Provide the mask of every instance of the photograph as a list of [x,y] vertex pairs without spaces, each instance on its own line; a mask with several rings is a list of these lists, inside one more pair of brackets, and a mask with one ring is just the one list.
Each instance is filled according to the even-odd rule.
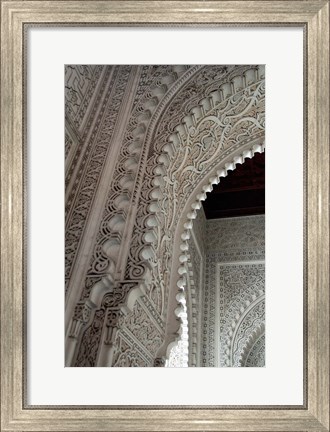
[[330,432],[329,399],[330,308],[329,275],[329,223],[330,125],[329,24],[330,0],[189,0],[49,0],[45,1],[1,0],[1,126],[0,213],[1,245],[0,298],[1,404],[0,429],[4,432],[181,432],[250,432]]
[[265,65],[65,65],[65,365],[69,367],[265,367]]

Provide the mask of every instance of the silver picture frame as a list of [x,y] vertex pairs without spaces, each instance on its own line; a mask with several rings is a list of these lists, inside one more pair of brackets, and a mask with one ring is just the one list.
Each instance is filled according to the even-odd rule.
[[[329,2],[321,0],[255,1],[238,0],[230,1],[171,1],[127,0],[91,1],[80,0],[66,1],[2,1],[1,33],[1,335],[1,430],[6,431],[226,431],[329,431]],[[305,280],[305,400],[303,405],[298,407],[275,406],[178,407],[164,406],[155,408],[151,406],[120,407],[70,406],[29,406],[26,402],[26,255],[27,247],[26,224],[27,218],[26,159],[26,29],[30,26],[65,26],[70,24],[77,26],[97,25],[172,26],[184,25],[203,26],[209,25],[237,27],[242,26],[294,26],[303,28],[305,61],[304,128],[306,148],[305,178],[304,182]]]

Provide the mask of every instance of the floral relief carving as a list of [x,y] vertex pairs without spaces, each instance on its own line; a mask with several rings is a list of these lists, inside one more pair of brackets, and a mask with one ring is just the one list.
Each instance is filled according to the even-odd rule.
[[155,326],[149,316],[139,302],[137,301],[134,307],[133,312],[128,315],[125,320],[124,324],[138,341],[142,344],[151,355],[154,359],[155,354],[162,343],[162,339],[163,335]]
[[[65,272],[66,281],[70,279],[71,270],[81,237],[84,229],[97,187],[99,177],[102,171],[105,161],[107,152],[109,151],[109,133],[111,135],[117,119],[118,110],[129,74],[131,68],[122,70],[120,76],[115,84],[115,94],[108,106],[108,110],[105,122],[96,142],[93,151],[90,156],[86,171],[78,193],[76,197],[72,211],[66,218],[65,266]],[[71,205],[70,200],[67,205]],[[66,282],[66,288],[68,287]]]
[[[99,275],[114,271],[117,263],[117,252],[121,244],[128,208],[130,208],[132,198],[134,198],[133,189],[137,176],[141,175],[138,169],[143,143],[143,139],[152,114],[170,85],[177,79],[177,73],[173,70],[174,66],[164,66],[158,67],[144,66],[141,75],[137,89],[132,111],[127,126],[123,143],[121,147],[103,215],[87,277],[87,281]],[[163,293],[157,293],[153,289],[153,297],[158,305],[162,301]],[[83,294],[84,298],[89,295],[89,291],[85,289]],[[137,273],[133,279],[140,279]]]
[[214,220],[208,220],[206,224],[206,233],[208,240],[207,244],[208,252],[224,253],[224,249],[227,253],[235,251],[236,260],[240,260],[242,256],[252,256],[254,260],[257,252],[260,259],[264,258],[265,248],[265,218],[263,214],[259,216],[247,216],[243,218],[226,218],[220,221]]
[[73,337],[77,338],[79,335],[82,328],[83,327],[87,324],[90,318],[92,310],[92,307],[86,302],[81,302],[76,305],[74,313],[72,320],[70,329],[69,333],[69,337]]
[[125,303],[128,294],[136,285],[133,283],[119,283],[106,295],[104,297],[100,308],[95,311],[91,324],[86,327],[87,320],[84,322],[85,326],[79,348],[76,361],[74,366],[97,366],[97,360],[102,333],[105,332],[104,338],[106,344],[110,344],[114,343],[118,329],[123,325],[123,315],[120,306]]
[[139,362],[139,366],[152,367],[158,349],[163,339],[163,331],[155,324],[154,317],[145,308],[142,304],[145,305],[146,296],[142,296],[135,304],[133,311],[121,319],[120,328],[116,334],[115,347],[115,354],[113,364],[116,366],[121,366],[126,355],[122,356],[123,348],[123,343],[128,348],[127,353],[135,353],[141,361]]
[[67,157],[73,144],[73,141],[71,137],[66,133],[65,136],[65,157]]
[[[95,283],[100,281],[102,277],[114,271],[115,263],[112,256],[116,256],[122,240],[122,229],[125,223],[127,209],[130,204],[135,177],[145,130],[144,123],[148,123],[149,117],[146,107],[151,112],[161,99],[169,85],[184,73],[187,67],[168,66],[160,67],[144,66],[136,96],[131,117],[127,127],[125,138],[120,150],[120,155],[118,159],[109,196],[97,240],[87,277],[85,287],[82,293],[81,300],[88,298]],[[164,310],[164,291],[162,287],[165,282],[155,280],[153,287],[150,291],[150,297],[161,314]],[[147,83],[147,89],[141,90]],[[111,255],[106,251],[111,249]],[[142,175],[138,171],[137,176]]]
[[[210,67],[168,66],[142,66],[140,75],[114,167],[112,179],[107,189],[105,205],[101,212],[95,239],[77,310],[75,337],[79,338],[75,366],[97,366],[101,341],[114,346],[113,366],[152,366],[164,341],[165,321],[167,317],[174,241],[176,230],[186,204],[192,193],[204,178],[213,178],[215,169],[232,154],[251,152],[253,148],[263,148],[264,134],[264,77],[262,69],[256,66],[214,66]],[[190,294],[194,303],[202,301],[202,293],[196,286],[203,288],[203,315],[208,317],[201,329],[202,346],[200,356],[206,366],[215,366],[217,361],[215,350],[216,329],[216,271],[218,262],[246,262],[264,259],[264,220],[260,218],[250,223],[246,220],[241,232],[237,230],[233,221],[227,230],[210,234],[214,227],[203,219],[195,202],[185,224],[185,231],[181,234],[182,250],[178,291],[184,289],[186,278],[190,278]],[[123,98],[132,68],[123,66],[112,70],[112,94],[107,96],[107,103],[98,133],[88,145],[84,156],[86,169],[82,165],[81,178],[74,187],[68,201],[66,241],[66,281],[70,280],[71,272],[102,172]],[[224,282],[237,298],[241,293],[238,285],[244,281],[251,289],[251,297],[265,281],[256,269],[252,266],[249,272],[227,276]],[[115,288],[105,295],[99,308],[86,312],[86,305],[96,283],[110,275],[113,279]],[[240,363],[239,351],[262,320],[244,321],[245,330],[241,339],[235,339],[234,361]],[[128,293],[138,284],[146,281],[143,294],[136,302],[131,312],[123,312],[119,306],[126,304]],[[204,244],[206,236],[212,239],[200,258],[190,232],[193,226],[197,244]],[[70,96],[70,116],[82,120],[85,102],[80,114],[75,104],[74,97]],[[157,123],[153,124],[157,108],[167,102]],[[204,253],[205,257],[205,284],[202,286]],[[262,361],[260,352],[251,362]],[[177,83],[177,88],[169,100],[168,95]],[[212,348],[206,355],[206,347],[211,344]],[[192,309],[192,313],[195,319],[198,310]],[[234,304],[239,307],[241,299]],[[204,188],[199,194],[206,194]]]
[[97,355],[99,348],[99,344],[101,339],[104,322],[105,314],[105,309],[101,308],[95,312],[92,323],[84,332],[80,343],[77,358],[75,364],[76,367],[91,367],[96,366]]
[[[66,202],[66,213],[68,213],[69,209],[76,194],[90,154],[95,143],[95,139],[101,126],[103,117],[111,94],[112,93],[118,68],[107,66],[100,76],[100,84],[96,87],[94,95],[90,102],[86,116],[87,118],[82,129],[78,129],[71,120],[70,116],[66,116],[66,125],[72,129],[77,137],[79,144],[76,149],[72,158],[70,165],[66,171],[65,182],[66,188],[70,188]],[[73,174],[75,182],[71,182]]]
[[[197,112],[190,113],[190,117],[185,121],[192,124],[188,129],[186,124],[177,126],[174,133],[166,128],[166,137],[162,136],[156,133],[157,139],[151,156],[148,162],[139,204],[127,268],[126,277],[140,277],[146,271],[146,260],[153,270],[154,277],[157,272],[164,274],[165,269],[169,268],[171,255],[166,252],[172,249],[174,232],[183,207],[194,187],[208,171],[219,163],[229,149],[253,139],[263,137],[264,131],[264,81],[260,80],[244,90],[237,88],[238,93],[224,98],[216,99],[215,95],[206,100],[200,101]],[[157,229],[148,227],[150,211],[153,218],[157,220]]]
[[[265,303],[263,297],[244,317],[242,321],[236,331],[235,337],[232,343],[232,365],[237,367],[241,365],[241,355],[246,344],[246,342],[260,327],[264,326],[265,316]],[[259,351],[259,362],[261,361],[261,357],[262,353]]]
[[65,106],[66,114],[75,125],[78,129],[89,105],[91,99],[95,91],[96,87],[104,66],[86,65],[65,65]]
[[[253,305],[259,304],[263,305],[265,291],[264,250],[264,215],[260,216],[251,216],[207,221],[207,248],[205,266],[205,274],[203,318],[202,344],[201,353],[202,366],[240,366],[242,353],[248,340],[258,325],[264,326],[264,312],[260,314],[260,307],[250,310]],[[240,335],[246,323],[241,328],[243,317],[249,312],[251,318],[254,311],[256,318],[248,329]],[[227,249],[227,255],[221,249],[223,243]],[[253,232],[254,236],[243,234]],[[261,241],[255,242],[255,235]],[[242,255],[248,251],[254,253]]]
[[[260,302],[264,297],[264,289],[265,285],[264,274],[264,264],[253,264],[245,263],[244,265],[240,264],[228,266],[224,265],[220,267],[219,285],[220,333],[220,365],[225,366],[237,366],[239,357],[244,345],[250,334],[246,330],[246,326],[251,323],[249,332],[253,332],[252,323],[245,318],[239,325],[239,323],[251,304],[255,302]],[[264,322],[264,310],[261,314],[259,308],[253,309],[257,317],[257,321],[253,325],[258,325]],[[249,313],[251,320],[254,315]],[[239,328],[234,327],[234,322]],[[232,339],[235,333],[235,340]]]
[[135,345],[131,345],[124,340],[120,335],[116,341],[116,352],[115,359],[113,365],[115,367],[147,367],[149,362],[141,354]]
[[149,315],[157,324],[162,331],[165,331],[165,327],[163,318],[160,314],[160,310],[155,301],[153,301],[153,297],[151,294],[150,297],[147,295],[140,297],[140,300],[143,304],[144,306],[147,310]]
[[246,360],[243,364],[243,366],[248,367],[264,367],[265,365],[265,334],[263,333],[254,343],[254,344],[251,349]]

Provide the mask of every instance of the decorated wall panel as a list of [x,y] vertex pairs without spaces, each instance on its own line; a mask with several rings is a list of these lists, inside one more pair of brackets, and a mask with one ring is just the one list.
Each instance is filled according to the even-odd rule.
[[[180,304],[187,279],[189,286],[188,320],[196,323],[191,328],[191,354],[194,358],[191,365],[197,366],[204,354],[198,347],[201,338],[211,341],[216,322],[205,329],[201,324],[202,314],[212,315],[211,309],[215,307],[215,293],[200,290],[210,277],[211,261],[215,266],[220,262],[258,260],[256,249],[260,246],[253,230],[242,232],[243,239],[220,237],[221,248],[207,244],[209,225],[197,210],[208,188],[240,160],[251,156],[256,151],[264,151],[264,70],[262,66],[194,66],[114,66],[74,67],[66,69],[66,156],[66,269],[67,304],[66,319],[67,366],[164,366],[164,353],[168,344],[177,339],[180,326]],[[253,331],[241,362],[255,364],[261,358],[257,348],[263,345],[260,337],[252,347]],[[228,247],[238,242],[250,245],[250,250]],[[192,202],[192,210],[184,214],[188,202]],[[183,242],[177,245],[176,238]]]
[[[241,217],[206,221],[206,249],[202,347],[201,353],[202,366],[218,366],[222,367],[235,366],[248,366],[264,364],[264,343],[265,317],[264,303],[265,295],[265,215]],[[257,333],[260,337],[260,342],[255,346],[260,348],[255,357],[251,346],[251,358],[249,362],[245,357],[243,365],[244,353]]]

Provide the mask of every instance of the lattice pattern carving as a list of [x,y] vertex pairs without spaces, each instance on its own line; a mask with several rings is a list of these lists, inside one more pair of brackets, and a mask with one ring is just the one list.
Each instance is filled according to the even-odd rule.
[[[70,192],[66,201],[66,214],[77,192],[80,181],[85,169],[90,154],[93,149],[94,142],[101,126],[103,117],[115,82],[115,77],[119,67],[112,68],[111,66],[106,66],[99,79],[100,82],[95,89],[95,95],[91,98],[83,128],[79,130],[75,125],[70,117],[66,115],[66,126],[73,130],[78,139],[79,143],[72,158],[71,163],[66,172],[65,183],[67,189],[70,186]],[[74,182],[71,181],[74,174]]]
[[102,301],[101,307],[95,311],[89,326],[86,319],[83,326],[85,327],[77,355],[75,366],[97,366],[98,355],[100,348],[100,344],[103,333],[104,337],[104,343],[109,345],[115,342],[118,330],[124,326],[124,316],[120,308],[120,306],[125,304],[129,291],[137,286],[135,283],[122,283],[112,288],[112,289],[109,293],[105,295]]
[[150,354],[152,358],[155,358],[157,351],[161,344],[163,335],[157,328],[153,323],[149,316],[139,302],[136,302],[132,313],[128,315],[124,322],[124,324],[138,341],[143,345],[146,351]]
[[264,367],[265,365],[265,334],[263,333],[262,335],[255,340],[253,345],[248,354],[248,356],[244,364],[242,361],[242,366],[249,367]]
[[[96,141],[93,149],[88,156],[87,168],[84,174],[83,179],[76,197],[74,201],[73,210],[66,216],[66,231],[65,254],[65,273],[66,281],[70,280],[71,271],[74,260],[79,244],[91,207],[96,192],[99,179],[104,165],[111,141],[111,137],[117,118],[118,111],[130,71],[130,67],[121,70],[117,80],[114,81],[114,91],[113,98],[108,102],[108,106],[104,123]],[[66,205],[71,206],[70,197]]]
[[[160,132],[161,126],[157,129],[155,145],[147,166],[135,225],[127,268],[126,278],[141,277],[146,269],[146,260],[156,273],[164,274],[165,270],[170,267],[174,233],[183,208],[196,184],[209,172],[218,165],[222,158],[246,143],[264,137],[264,83],[261,70],[249,67],[242,71],[243,76],[252,70],[255,78],[253,84],[243,90],[237,83],[242,83],[244,79],[235,77],[235,85],[220,84],[217,92],[201,100],[195,110],[191,108],[189,120],[186,115],[184,123],[169,131],[172,119],[167,119],[165,139]],[[183,241],[182,250],[188,247],[185,242],[189,237],[190,221],[196,217],[196,209],[200,208],[200,199],[188,216],[187,229],[181,236]],[[231,169],[234,165],[255,151],[262,151],[262,146],[258,145],[240,156],[231,164],[225,169]],[[179,277],[178,285],[180,289],[185,283],[185,277]],[[219,177],[227,174],[220,172],[210,183],[217,182]],[[227,71],[229,80],[234,78]],[[157,220],[156,224],[152,225],[152,220]],[[200,193],[205,194],[208,187]],[[183,274],[185,265],[181,267]]]
[[94,93],[104,66],[90,65],[67,65],[65,68],[65,107],[66,115],[69,116],[75,126],[79,129],[92,97]]
[[265,251],[265,215],[251,216],[232,218],[226,218],[219,220],[208,220],[206,224],[207,248],[208,253],[216,252],[221,255],[223,261],[257,260],[264,259]]
[[[264,310],[265,280],[264,261],[265,255],[264,238],[265,240],[264,216],[260,215],[207,221],[206,229],[207,247],[205,271],[206,275],[204,291],[203,327],[201,357],[203,366],[245,366],[247,354],[245,351],[250,349],[251,338],[259,328],[264,328],[265,315]],[[260,350],[260,363],[262,354]],[[221,250],[224,245],[225,251]]]
[[116,353],[114,362],[113,367],[145,367],[150,366],[150,359],[146,359],[134,343],[131,345],[128,343],[126,338],[121,335],[119,335],[116,341]]
[[[185,288],[190,234],[197,211],[211,186],[246,157],[250,157],[257,151],[263,151],[264,129],[264,69],[259,66],[206,66],[144,66],[142,71],[117,161],[90,262],[80,300],[80,304],[86,304],[96,283],[110,275],[129,282],[147,281],[144,286],[146,300],[140,300],[126,317],[119,315],[115,326],[108,326],[109,308],[105,303],[90,316],[88,325],[83,321],[83,333],[75,365],[96,365],[99,346],[107,327],[117,329],[110,337],[115,346],[114,364],[152,365],[164,338],[163,329],[167,311],[173,251],[174,237],[179,221],[185,217],[184,231],[179,233],[182,243],[177,285],[178,293]],[[111,70],[113,89],[107,100],[107,113],[102,121],[101,131],[86,158],[86,172],[81,171],[82,180],[76,200],[70,195],[68,202],[68,228],[66,258],[66,278],[70,277],[70,272],[106,156],[107,148],[116,120],[131,69],[124,66]],[[183,215],[183,210],[193,191],[197,192],[196,199],[187,215]],[[140,343],[138,356],[134,357],[132,351],[144,333],[148,338]],[[126,271],[122,271],[125,255],[125,244],[129,246]],[[113,307],[118,308],[118,300],[110,292],[108,299],[112,297]],[[195,189],[206,179],[202,190]],[[201,238],[205,228],[195,234]],[[88,361],[82,358],[89,351]],[[127,354],[121,357],[121,347]],[[147,331],[146,323],[153,329]]]
[[[109,272],[114,272],[117,264],[118,251],[122,242],[123,233],[128,209],[134,196],[133,189],[138,177],[142,175],[139,169],[140,158],[145,134],[152,115],[168,88],[175,80],[177,75],[172,66],[164,66],[158,67],[144,65],[133,105],[133,109],[128,122],[124,140],[122,144],[103,216],[86,281],[86,286],[83,294],[85,298],[89,296],[88,284],[96,275],[102,275]],[[158,304],[158,308],[161,312],[162,306],[163,292],[156,293],[154,288],[152,293],[154,301]],[[139,279],[138,275],[133,279]],[[163,284],[159,283],[158,288]]]
[[187,285],[186,293],[188,300],[189,346],[189,366],[199,366],[198,361],[198,352],[200,336],[201,320],[201,307],[203,296],[202,290],[204,285],[205,248],[206,237],[205,233],[206,229],[206,220],[202,209],[198,214],[198,216],[194,222],[192,230],[193,234],[188,241],[189,251],[187,258],[188,258]]

